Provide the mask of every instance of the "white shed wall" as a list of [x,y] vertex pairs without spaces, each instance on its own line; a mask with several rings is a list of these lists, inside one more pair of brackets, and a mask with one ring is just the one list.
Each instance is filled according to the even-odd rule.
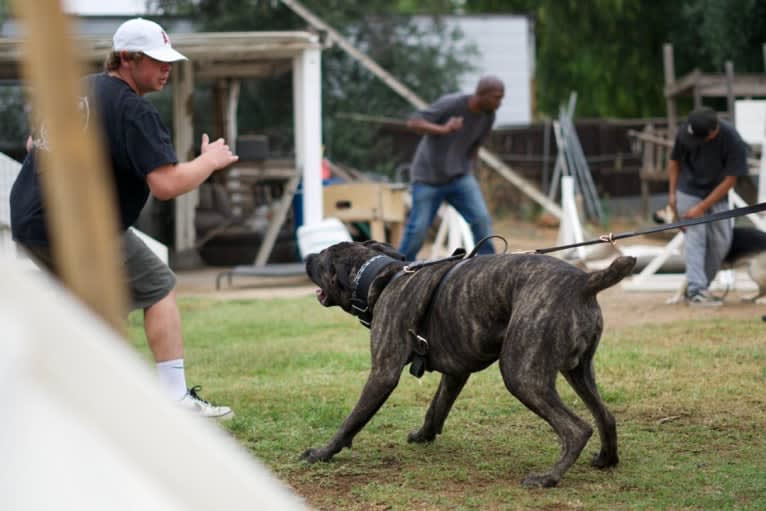
[[[450,16],[443,18],[449,28],[459,28],[463,33],[464,44],[473,44],[479,52],[478,58],[473,63],[477,70],[465,74],[460,78],[461,92],[472,93],[480,76],[492,73],[502,79],[506,87],[504,101],[497,113],[495,127],[511,124],[527,124],[531,122],[532,116],[535,46],[533,21],[526,16],[510,15],[475,15],[473,16]],[[423,98],[428,102],[437,98]]]

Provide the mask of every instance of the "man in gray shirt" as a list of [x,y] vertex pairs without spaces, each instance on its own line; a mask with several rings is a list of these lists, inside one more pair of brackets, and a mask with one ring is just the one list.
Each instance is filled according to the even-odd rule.
[[[493,76],[486,76],[481,78],[473,94],[462,94],[456,93],[443,96],[427,108],[418,112],[408,120],[408,128],[424,135],[420,141],[410,170],[412,205],[399,250],[409,260],[415,260],[441,203],[445,201],[456,209],[468,223],[476,242],[491,234],[491,220],[480,189],[471,169],[479,148],[489,135],[495,119],[495,112],[500,105],[504,95],[504,86],[501,80]],[[493,254],[495,249],[488,240],[479,247],[479,254]]]
[[[703,108],[691,111],[687,121],[679,127],[668,165],[669,185],[669,204],[677,217],[689,219],[728,210],[727,193],[735,186],[737,177],[747,175],[746,145],[734,127],[718,119],[715,111],[709,108]],[[688,304],[694,306],[721,306],[722,300],[709,293],[708,287],[718,271],[731,245],[734,225],[730,219],[687,227],[684,239],[687,287],[686,299]]]

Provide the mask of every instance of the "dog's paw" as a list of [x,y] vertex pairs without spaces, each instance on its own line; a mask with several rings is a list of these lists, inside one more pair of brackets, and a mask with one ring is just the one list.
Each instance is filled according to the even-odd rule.
[[423,443],[432,442],[435,438],[436,434],[429,434],[425,433],[423,429],[421,429],[416,431],[410,432],[407,437],[408,443]]
[[314,463],[318,461],[329,461],[333,455],[326,449],[309,448],[301,454],[301,459],[310,463]]
[[617,455],[609,455],[602,451],[593,456],[593,458],[591,462],[591,466],[601,469],[609,468],[618,465],[619,459]]
[[554,487],[559,483],[560,478],[555,477],[551,474],[530,474],[522,481],[522,485],[526,487],[542,487],[547,488]]

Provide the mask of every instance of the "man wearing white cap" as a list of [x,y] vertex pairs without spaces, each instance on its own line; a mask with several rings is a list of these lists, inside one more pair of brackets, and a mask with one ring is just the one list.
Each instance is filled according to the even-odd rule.
[[[150,193],[159,200],[169,200],[195,189],[214,172],[239,160],[221,138],[211,143],[203,134],[200,157],[179,164],[168,131],[155,107],[141,96],[147,93],[161,90],[168,81],[172,62],[187,59],[172,47],[169,37],[158,24],[138,17],[123,23],[114,34],[113,47],[105,62],[105,72],[86,77],[87,96],[81,99],[85,122],[100,122],[110,159],[123,235],[123,257],[134,309],[144,309],[144,327],[148,343],[155,359],[161,383],[171,397],[183,406],[208,417],[229,418],[234,414],[229,407],[212,405],[197,395],[198,387],[188,388],[185,379],[183,338],[175,291],[175,275],[147,246],[128,229],[136,221]],[[35,167],[35,152],[49,149],[42,130],[40,135],[33,139],[33,149],[26,158],[11,193],[12,232],[15,239],[27,248],[32,255],[55,273],[56,267],[51,255],[40,187]]]

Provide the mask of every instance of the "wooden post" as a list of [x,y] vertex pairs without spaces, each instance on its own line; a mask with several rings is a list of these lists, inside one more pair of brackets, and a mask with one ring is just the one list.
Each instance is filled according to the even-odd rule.
[[[194,84],[192,63],[188,60],[175,63],[172,71],[174,143],[177,156],[180,162],[188,161],[194,158],[193,148],[193,94]],[[199,189],[195,189],[175,198],[175,242],[176,266],[194,266],[198,264],[195,246],[196,236],[194,221],[195,210],[198,203]]]
[[213,131],[210,135],[213,140],[219,137],[223,137],[228,141],[226,134],[226,98],[228,87],[227,79],[219,78],[214,81],[212,89],[211,107],[213,111],[213,123],[214,127]]
[[725,61],[726,88],[727,96],[727,108],[729,116],[729,122],[736,127],[735,111],[734,82],[734,69],[732,61]]
[[72,38],[69,19],[62,14],[60,0],[14,1],[15,12],[24,26],[24,30],[22,72],[32,91],[32,101],[37,117],[45,122],[50,151],[39,150],[39,170],[54,257],[64,284],[87,305],[118,331],[123,332],[127,312],[125,287],[122,271],[119,238],[118,216],[113,201],[113,183],[107,172],[108,166],[103,150],[102,134],[98,130],[99,126],[92,111],[86,132],[82,113],[78,109],[78,98],[84,95],[78,86],[81,73]]
[[240,87],[241,81],[238,79],[230,79],[228,82],[228,88],[226,98],[225,139],[234,154],[237,154],[237,147],[238,127],[237,116],[240,94]]
[[674,66],[673,45],[667,42],[663,46],[663,58],[665,82],[665,90],[666,106],[668,122],[668,133],[670,140],[674,140],[678,120],[676,108],[675,98],[667,89],[675,83],[675,73]]
[[700,76],[695,74],[695,79],[693,88],[694,108],[697,109],[701,108],[703,106],[702,101],[702,93],[700,85]]
[[[640,177],[641,191],[641,206],[642,218],[649,218],[649,184],[650,174],[654,173],[655,169],[655,146],[647,140],[642,140],[642,167],[639,173]],[[644,133],[649,136],[654,136],[654,128],[652,124],[647,124],[644,129]]]

